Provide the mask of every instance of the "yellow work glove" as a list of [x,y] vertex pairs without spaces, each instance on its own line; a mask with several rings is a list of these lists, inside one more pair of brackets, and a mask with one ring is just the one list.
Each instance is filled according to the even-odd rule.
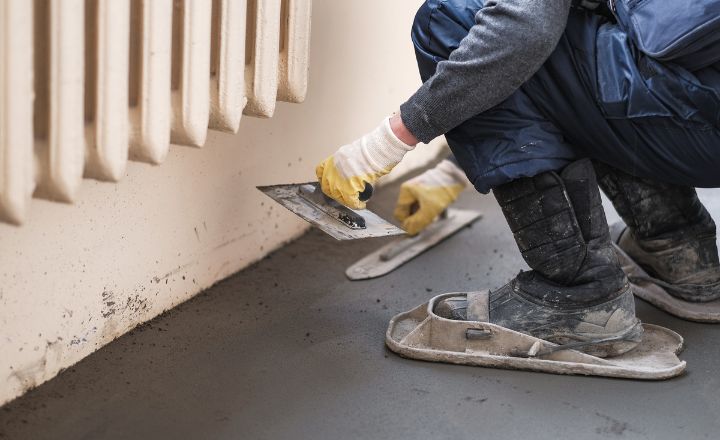
[[467,185],[468,181],[464,173],[459,167],[449,160],[444,160],[434,168],[402,184],[394,213],[396,218],[401,222],[404,230],[410,235],[416,235],[429,225],[445,210],[455,201]]
[[414,148],[404,143],[395,135],[390,127],[389,118],[386,118],[378,128],[352,143],[341,147],[335,154],[329,157],[317,166],[316,171],[323,192],[328,196],[353,209],[365,209],[365,202],[359,199],[359,194],[365,190],[365,184],[373,184],[382,176],[389,173],[402,159],[406,153]]

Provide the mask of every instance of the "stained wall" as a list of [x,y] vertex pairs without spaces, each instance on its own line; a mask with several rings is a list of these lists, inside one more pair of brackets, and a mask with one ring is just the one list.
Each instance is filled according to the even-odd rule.
[[[280,103],[273,120],[244,118],[238,135],[211,132],[203,149],[173,146],[166,162],[160,167],[130,162],[126,176],[118,185],[85,180],[75,206],[33,200],[27,223],[19,228],[0,223],[0,404],[40,384],[141,323],[186,300],[220,280],[254,262],[301,234],[308,226],[255,190],[256,185],[312,180],[315,164],[342,144],[373,128],[383,117],[393,111],[419,84],[408,30],[420,0],[314,0],[310,90],[307,101],[301,105]],[[422,163],[438,152],[438,145],[419,147],[397,173]]]

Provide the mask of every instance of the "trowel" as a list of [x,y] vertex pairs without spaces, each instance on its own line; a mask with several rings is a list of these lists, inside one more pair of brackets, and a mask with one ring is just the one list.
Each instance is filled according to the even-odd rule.
[[[266,186],[258,187],[258,189],[289,210],[310,223],[313,226],[323,231],[337,240],[350,240],[368,238],[393,236],[405,234],[403,230],[383,219],[369,210],[353,210],[344,206],[323,194],[318,182],[309,182],[308,183]],[[367,183],[365,189],[360,195],[360,201],[367,201],[372,195],[373,187]]]
[[346,271],[347,278],[354,281],[370,279],[380,277],[389,273],[449,238],[464,228],[469,226],[483,216],[479,211],[455,209],[448,209],[434,222],[416,236],[398,238],[386,244],[349,267]]

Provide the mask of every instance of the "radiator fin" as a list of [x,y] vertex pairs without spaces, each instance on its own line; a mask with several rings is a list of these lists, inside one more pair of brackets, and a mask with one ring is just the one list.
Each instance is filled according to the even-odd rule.
[[86,36],[85,93],[86,161],[85,176],[110,181],[118,181],[124,176],[128,157],[129,143],[128,126],[129,25],[129,0],[87,0],[85,19]]
[[0,88],[0,220],[14,224],[21,224],[26,216],[29,203],[35,185],[34,174],[33,139],[33,19],[32,2],[27,0],[3,0],[0,4]]
[[245,97],[245,45],[247,0],[213,0],[213,22],[211,64],[211,99],[210,128],[234,133],[238,131],[243,110],[247,101]]
[[248,102],[244,113],[250,116],[270,118],[274,113],[278,89],[278,79],[279,65],[281,0],[248,0],[248,35],[246,49],[246,85]]
[[172,56],[173,56],[172,75],[172,122],[171,141],[175,144],[200,147],[206,142],[209,118],[210,54],[212,4],[211,0],[174,0]]
[[172,22],[173,0],[132,0],[131,8],[130,57],[130,91],[129,95],[130,121],[130,159],[156,164],[162,163],[167,156],[170,144],[171,104],[171,66]]
[[307,92],[309,76],[309,58],[312,0],[283,0],[283,4],[280,57],[279,64],[279,80],[278,99],[285,102],[298,103],[304,102]]
[[38,178],[35,196],[63,202],[73,202],[80,186],[84,170],[84,62],[84,0],[35,0],[35,96],[34,112],[35,150],[38,161]]

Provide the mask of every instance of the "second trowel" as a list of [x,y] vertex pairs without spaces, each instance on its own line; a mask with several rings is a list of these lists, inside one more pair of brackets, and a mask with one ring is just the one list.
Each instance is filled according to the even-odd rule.
[[476,211],[456,209],[448,209],[438,219],[419,234],[413,237],[405,237],[396,239],[386,244],[379,249],[363,258],[348,268],[345,273],[350,280],[365,280],[380,277],[389,273],[447,239],[464,228],[469,226],[482,217],[481,213]]
[[[342,205],[323,194],[317,182],[258,187],[258,189],[294,213],[331,236],[338,240],[349,240],[367,238],[392,236],[406,234],[403,230],[388,222],[369,210],[352,210]],[[367,185],[365,193],[361,194],[361,200],[368,200],[372,192],[372,187]]]

